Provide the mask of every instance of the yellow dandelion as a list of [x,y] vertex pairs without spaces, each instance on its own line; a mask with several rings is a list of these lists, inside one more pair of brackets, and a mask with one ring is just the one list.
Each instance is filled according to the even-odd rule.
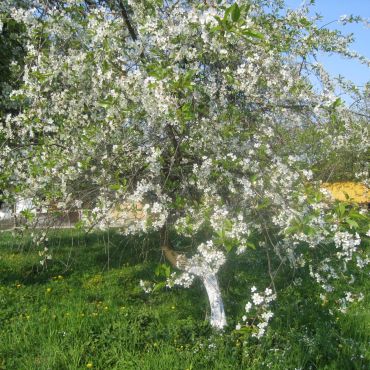
[[52,290],[52,288],[47,288],[46,291],[48,293],[50,293]]
[[86,368],[93,368],[93,363],[92,362],[88,362],[86,365]]

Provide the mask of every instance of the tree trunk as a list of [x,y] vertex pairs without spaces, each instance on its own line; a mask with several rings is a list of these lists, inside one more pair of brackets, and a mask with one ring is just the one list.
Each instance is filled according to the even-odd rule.
[[212,327],[219,329],[223,329],[227,325],[225,312],[224,310],[224,306],[218,281],[216,274],[209,274],[209,275],[201,277],[203,283],[207,292],[208,298],[210,304],[211,312],[210,323]]
[[202,281],[206,290],[210,306],[211,312],[210,323],[213,328],[218,329],[222,329],[227,325],[223,302],[217,276],[213,273],[201,273],[201,269],[196,266],[189,266],[187,258],[183,255],[179,254],[172,249],[168,237],[167,227],[164,227],[161,231],[161,248],[166,258],[172,266],[177,268],[183,271],[188,272],[200,278]]

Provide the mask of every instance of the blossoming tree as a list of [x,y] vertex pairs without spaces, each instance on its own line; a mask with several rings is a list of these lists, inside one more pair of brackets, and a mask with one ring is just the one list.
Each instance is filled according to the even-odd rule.
[[[361,91],[348,81],[332,80],[315,58],[319,52],[336,52],[369,65],[366,59],[348,50],[351,38],[318,26],[315,19],[309,19],[307,7],[286,11],[281,1],[163,1],[159,0],[86,2],[79,0],[65,0],[56,6],[35,2],[36,7],[28,11],[9,7],[10,16],[25,26],[27,37],[25,64],[21,87],[11,93],[11,98],[23,107],[21,112],[7,115],[1,123],[0,130],[3,197],[10,201],[16,193],[31,198],[38,208],[57,202],[59,209],[68,209],[89,203],[90,211],[85,214],[85,226],[107,228],[114,223],[111,211],[124,205],[128,215],[140,208],[141,217],[127,219],[121,232],[130,234],[159,231],[162,252],[177,271],[168,278],[167,285],[190,285],[194,278],[201,279],[207,292],[211,309],[211,325],[216,328],[225,328],[226,320],[217,273],[227,260],[228,252],[248,253],[248,248],[261,247],[295,266],[306,268],[326,292],[331,292],[335,275],[330,266],[333,260],[341,262],[335,266],[344,273],[348,265],[363,267],[369,262],[359,246],[366,216],[355,209],[329,205],[318,186],[326,173],[321,168],[334,153],[352,150],[358,178],[364,180],[362,156],[368,147],[364,134],[368,117],[360,117],[337,96],[338,88],[361,99]],[[262,307],[262,321],[256,335],[260,337],[272,315],[266,307],[276,294],[273,285],[260,295],[252,288],[254,306]],[[171,237],[174,233],[195,244],[193,255],[186,255],[172,246]],[[335,242],[335,248],[331,255],[320,258],[314,253]],[[252,234],[261,241],[259,245],[252,241]],[[360,22],[360,17],[345,20]]]

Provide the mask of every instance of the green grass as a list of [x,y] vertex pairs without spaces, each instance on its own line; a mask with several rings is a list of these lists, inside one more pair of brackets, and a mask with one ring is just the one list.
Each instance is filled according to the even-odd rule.
[[[368,369],[370,365],[370,302],[368,298],[352,307],[349,314],[334,317],[328,314],[315,297],[315,285],[305,281],[299,286],[292,284],[298,276],[286,270],[275,281],[281,292],[274,308],[275,315],[266,337],[259,341],[241,336],[233,330],[236,320],[240,318],[252,284],[256,284],[263,288],[269,284],[264,254],[259,251],[251,251],[243,258],[230,260],[221,273],[221,282],[230,325],[223,335],[213,332],[208,324],[208,305],[202,286],[198,283],[189,289],[166,289],[147,295],[139,287],[140,279],[155,280],[154,268],[163,262],[155,236],[144,238],[125,238],[113,232],[84,235],[74,230],[56,231],[49,237],[48,245],[54,258],[45,269],[41,266],[37,248],[33,247],[27,238],[17,238],[8,233],[0,234],[0,369],[30,370],[86,369],[90,366],[95,369],[148,369],[152,370],[223,369]],[[356,289],[369,292],[369,283],[364,275],[358,279]]]

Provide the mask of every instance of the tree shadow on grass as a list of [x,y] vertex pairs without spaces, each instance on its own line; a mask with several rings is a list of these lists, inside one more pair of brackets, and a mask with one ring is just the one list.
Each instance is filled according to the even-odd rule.
[[[37,247],[31,243],[30,237],[26,234],[21,250],[18,240],[7,235],[0,239],[0,249],[3,255],[2,262],[0,259],[0,280],[3,284],[8,285],[19,282],[26,285],[46,283],[55,276],[61,275],[65,278],[78,271],[88,273],[104,272],[108,270],[117,269],[142,263],[149,260],[154,261],[160,261],[161,257],[158,238],[154,235],[144,236],[124,236],[115,231],[97,232],[87,234],[74,230],[53,230],[48,235],[48,239],[43,247]],[[52,256],[52,260],[46,260],[45,265],[40,264],[39,252],[43,250],[45,245],[48,249],[46,253]],[[10,257],[19,256],[19,260],[16,264]]]

